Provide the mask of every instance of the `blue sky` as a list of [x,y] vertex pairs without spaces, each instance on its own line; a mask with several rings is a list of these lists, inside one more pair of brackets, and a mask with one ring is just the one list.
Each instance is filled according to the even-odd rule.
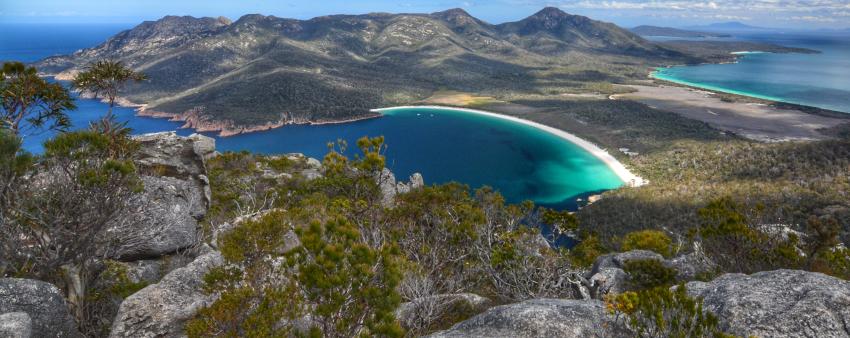
[[753,25],[796,28],[850,28],[850,0],[716,0],[712,1],[664,0],[606,0],[602,1],[580,0],[434,0],[430,1],[412,0],[0,0],[0,22],[67,22],[98,23],[102,22],[131,23],[156,19],[166,15],[224,16],[234,19],[244,14],[255,13],[302,19],[329,14],[356,14],[380,11],[389,12],[430,12],[459,7],[482,19],[494,23],[518,20],[535,12],[545,6],[558,7],[568,12],[617,23],[624,26],[647,24],[671,26],[685,26],[728,21],[739,21]]

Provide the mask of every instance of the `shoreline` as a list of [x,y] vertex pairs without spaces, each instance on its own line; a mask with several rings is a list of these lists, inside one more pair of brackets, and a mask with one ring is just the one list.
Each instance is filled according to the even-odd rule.
[[631,93],[612,95],[611,100],[625,99],[640,102],[652,108],[670,112],[691,119],[704,122],[721,131],[731,133],[740,137],[760,142],[778,142],[823,140],[833,138],[821,131],[849,122],[850,116],[831,116],[821,113],[804,111],[797,107],[792,107],[788,104],[777,104],[770,101],[758,102],[758,99],[747,97],[742,101],[723,100],[724,95],[732,95],[670,82],[659,83],[662,79],[654,83],[641,85],[625,85],[635,90]]
[[382,113],[389,110],[424,108],[431,109],[452,110],[493,117],[510,121],[532,127],[556,136],[576,145],[589,153],[601,161],[613,171],[624,184],[625,186],[636,187],[646,185],[648,182],[630,171],[619,161],[607,152],[594,144],[588,141],[562,130],[532,121],[515,117],[482,110],[429,105],[421,106],[401,106],[380,108],[370,110],[373,112]]
[[169,121],[185,123],[177,129],[192,129],[200,133],[217,133],[217,137],[227,137],[256,132],[263,132],[283,127],[289,125],[324,125],[331,124],[348,123],[381,117],[381,114],[373,114],[341,120],[323,120],[315,121],[291,117],[287,114],[281,114],[281,118],[276,121],[270,121],[264,124],[249,126],[243,126],[237,125],[231,120],[211,120],[197,111],[191,110],[178,114],[155,111],[145,109],[145,105],[140,105],[136,110],[135,115],[139,117],[168,119]]

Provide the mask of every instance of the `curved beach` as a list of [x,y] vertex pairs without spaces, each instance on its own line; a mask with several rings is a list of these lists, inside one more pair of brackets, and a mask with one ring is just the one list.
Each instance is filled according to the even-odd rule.
[[400,106],[396,107],[389,107],[370,110],[373,112],[381,113],[385,111],[400,109],[413,109],[420,108],[458,111],[487,116],[493,117],[529,126],[549,133],[565,140],[578,146],[600,160],[611,169],[624,184],[631,187],[636,187],[644,185],[647,183],[644,179],[632,173],[621,163],[606,151],[591,143],[583,139],[559,129],[548,126],[532,121],[515,117],[481,110],[440,106]]

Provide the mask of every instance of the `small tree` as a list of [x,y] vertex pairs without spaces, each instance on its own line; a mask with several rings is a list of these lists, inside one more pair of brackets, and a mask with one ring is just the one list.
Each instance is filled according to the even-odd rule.
[[81,131],[61,134],[45,144],[45,155],[33,170],[28,172],[28,178],[20,182],[17,188],[16,200],[8,207],[3,232],[17,249],[3,253],[2,261],[13,262],[5,273],[22,276],[29,276],[53,282],[66,292],[66,297],[79,322],[85,322],[86,294],[89,282],[95,277],[93,263],[97,263],[99,254],[106,251],[97,241],[98,237],[124,207],[130,196],[141,188],[132,161],[128,159],[108,157],[109,142],[104,135],[89,131]]
[[41,129],[49,130],[53,129],[63,130],[71,125],[65,111],[76,109],[67,89],[56,83],[50,83],[38,76],[37,70],[33,67],[27,67],[19,62],[5,62],[0,73],[0,128],[10,129],[14,134],[21,135],[22,129],[24,123],[34,130]]
[[399,251],[391,245],[376,250],[361,242],[359,232],[355,226],[345,219],[336,219],[323,224],[314,222],[304,229],[298,231],[303,246],[301,250],[294,251],[293,261],[299,266],[297,279],[307,302],[314,305],[312,330],[326,337],[351,337],[364,335],[392,337],[403,336],[403,331],[397,322],[394,313],[401,301],[396,289],[402,277],[399,262]]
[[72,82],[72,87],[82,94],[86,93],[91,94],[94,98],[103,97],[107,100],[109,107],[106,115],[99,121],[90,125],[91,129],[108,136],[112,144],[110,148],[114,155],[122,155],[133,151],[131,142],[125,142],[132,131],[125,122],[118,122],[112,112],[119,93],[129,81],[139,82],[148,78],[142,73],[134,71],[119,61],[107,60],[102,60],[90,64],[84,71],[77,74]]
[[110,106],[106,116],[111,116],[114,105],[119,93],[129,81],[139,82],[148,78],[145,75],[134,71],[125,65],[121,61],[107,60],[101,60],[91,64],[83,71],[76,75],[72,83],[72,87],[81,93],[87,93],[92,94],[95,98],[104,97]]

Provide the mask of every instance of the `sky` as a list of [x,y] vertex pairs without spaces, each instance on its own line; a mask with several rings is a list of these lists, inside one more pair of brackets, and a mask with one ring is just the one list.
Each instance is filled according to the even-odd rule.
[[332,14],[360,14],[372,12],[409,13],[426,13],[459,7],[484,20],[493,23],[519,20],[547,6],[558,7],[567,12],[616,23],[628,27],[644,24],[678,27],[684,27],[719,22],[737,21],[756,26],[787,28],[850,28],[850,0],[716,0],[712,1],[664,0],[606,0],[602,1],[580,0],[389,0],[0,0],[0,22],[65,23],[136,23],[146,20],[154,20],[166,15],[223,16],[234,19],[246,14],[257,13],[282,17],[303,19]]

